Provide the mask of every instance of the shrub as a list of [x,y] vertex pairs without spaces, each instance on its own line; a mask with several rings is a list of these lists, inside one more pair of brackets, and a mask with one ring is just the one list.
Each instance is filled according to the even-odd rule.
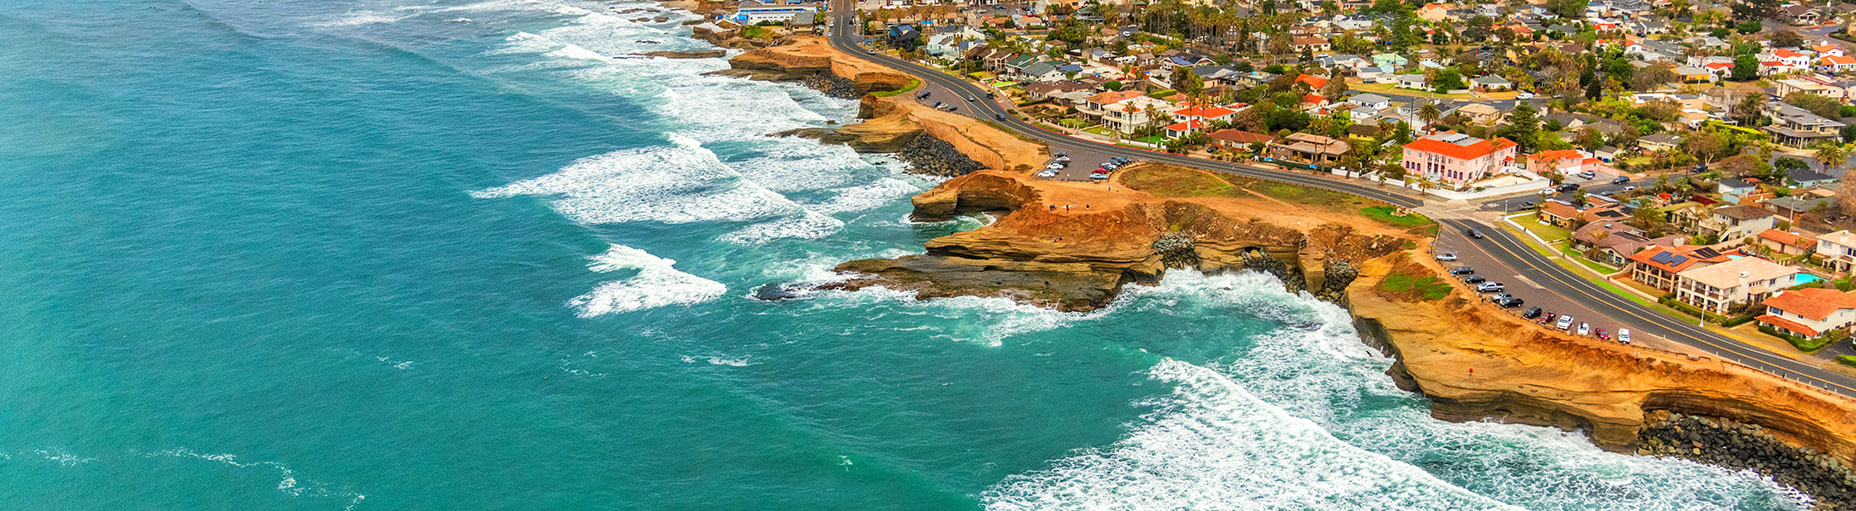
[[1837,362],[1852,367],[1856,367],[1856,356],[1848,355],[1840,355],[1836,357]]
[[1814,352],[1849,337],[1849,332],[1839,330],[1816,338],[1805,338],[1785,333],[1766,325],[1759,325],[1759,331],[1785,340],[1799,350],[1808,353]]
[[920,80],[912,79],[911,80],[908,85],[903,88],[889,91],[884,91],[872,92],[871,94],[878,97],[889,97],[912,91],[921,85]]
[[1163,89],[1162,90],[1154,91],[1147,94],[1150,96],[1157,99],[1164,99],[1177,94],[1177,91],[1173,89]]

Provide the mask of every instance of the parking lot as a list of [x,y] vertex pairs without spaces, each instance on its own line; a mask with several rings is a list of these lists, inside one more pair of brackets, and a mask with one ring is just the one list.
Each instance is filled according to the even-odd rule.
[[[1460,232],[1445,230],[1440,233],[1433,246],[1433,255],[1440,253],[1454,253],[1459,259],[1454,262],[1440,262],[1446,269],[1465,266],[1475,269],[1477,274],[1492,282],[1502,282],[1506,292],[1525,301],[1523,305],[1509,310],[1516,314],[1532,307],[1539,307],[1545,312],[1552,312],[1562,316],[1571,314],[1575,318],[1569,330],[1575,331],[1580,323],[1589,323],[1594,332],[1601,327],[1615,336],[1621,324],[1599,314],[1579,300],[1548,292],[1540,285],[1510,270],[1489,253],[1484,240],[1474,240]],[[1683,346],[1633,330],[1633,344],[1678,351],[1690,351]],[[1455,276],[1455,284],[1473,290],[1473,286],[1464,283],[1461,276]],[[1478,295],[1485,299],[1494,293],[1483,293]]]

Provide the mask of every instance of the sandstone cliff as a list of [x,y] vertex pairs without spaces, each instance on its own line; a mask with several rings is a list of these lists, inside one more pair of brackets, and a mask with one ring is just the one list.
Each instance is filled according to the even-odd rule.
[[[1846,465],[1856,460],[1856,401],[1711,357],[1697,357],[1567,335],[1522,320],[1457,288],[1446,299],[1429,301],[1383,292],[1381,284],[1388,275],[1437,276],[1441,269],[1400,255],[1368,261],[1346,294],[1363,336],[1399,359],[1388,372],[1404,389],[1424,393],[1432,402],[1432,415],[1445,420],[1478,420],[1490,418],[1586,431],[1601,448],[1623,451],[1637,450],[1647,428],[1664,423],[1670,414],[1719,418],[1762,426],[1771,437],[1830,456]],[[1658,440],[1658,449],[1644,452],[1690,455],[1710,462],[1715,451],[1734,447],[1697,443],[1670,450]],[[1839,496],[1856,487],[1856,478],[1849,485],[1827,489]],[[1811,489],[1823,501],[1826,488]],[[1827,480],[1843,480],[1845,475],[1832,475]]]
[[[799,81],[818,74],[829,74],[851,81],[858,95],[876,91],[896,90],[906,87],[915,78],[865,60],[852,58],[831,48],[822,36],[805,35],[788,37],[775,45],[754,49],[733,57],[730,61],[731,69],[721,73],[771,81]],[[741,46],[730,42],[718,46],[735,47]],[[724,41],[740,40],[737,38],[720,38]]]
[[942,220],[959,214],[985,212],[1003,216],[990,226],[929,240],[926,254],[890,260],[864,260],[845,263],[838,269],[863,275],[832,287],[855,288],[877,285],[913,290],[922,298],[959,295],[1002,296],[1069,311],[1091,310],[1107,304],[1126,283],[1153,283],[1167,268],[1190,267],[1209,272],[1249,269],[1273,273],[1294,290],[1340,289],[1325,282],[1327,259],[1352,260],[1384,255],[1400,249],[1405,240],[1381,235],[1362,235],[1343,225],[1321,225],[1306,231],[1287,228],[1197,202],[1159,199],[1136,191],[1111,192],[1106,185],[1027,180],[1020,173],[988,170],[953,179],[912,199],[916,219]]

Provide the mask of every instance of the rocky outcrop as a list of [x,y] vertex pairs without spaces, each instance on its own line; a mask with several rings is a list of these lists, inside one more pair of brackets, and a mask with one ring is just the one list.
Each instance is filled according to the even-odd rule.
[[801,84],[821,92],[827,96],[842,99],[857,99],[863,95],[852,80],[840,77],[827,72],[820,72],[800,80]]
[[[1421,277],[1442,275],[1435,263],[1402,255],[1367,261],[1345,295],[1362,337],[1397,359],[1387,373],[1404,389],[1427,395],[1435,418],[1462,421],[1493,419],[1583,431],[1599,446],[1614,451],[1681,455],[1730,467],[1784,464],[1789,470],[1830,459],[1847,468],[1856,456],[1856,401],[1716,358],[1687,355],[1572,336],[1537,326],[1503,312],[1459,289],[1441,300],[1426,300],[1388,291],[1383,284],[1388,276]],[[1688,439],[1693,427],[1666,414],[1679,414],[1723,419],[1734,424],[1757,424],[1770,439],[1801,449],[1810,462],[1775,461],[1771,456],[1792,457],[1759,440],[1737,440],[1745,430],[1732,429]],[[1810,469],[1814,475],[1788,475],[1794,481],[1827,484],[1844,478],[1844,472]],[[1673,436],[1665,429],[1679,426],[1683,432]]]
[[[848,97],[856,97],[875,91],[897,90],[906,87],[914,78],[864,60],[849,57],[832,49],[821,36],[796,36],[785,39],[775,46],[758,47],[758,43],[747,43],[755,48],[730,59],[731,69],[717,72],[719,74],[771,81],[803,81],[823,74],[850,81]],[[711,35],[724,42],[716,45],[731,48],[742,47],[733,36]]]
[[1724,419],[1657,411],[1650,414],[1651,419],[1639,433],[1638,454],[1677,457],[1729,468],[1751,470],[1771,478],[1778,483],[1795,488],[1816,498],[1818,509],[1856,510],[1856,474],[1837,459],[1810,448],[1791,445],[1769,433],[1761,426]]
[[923,132],[894,152],[896,157],[909,165],[909,171],[920,174],[944,177],[958,177],[982,169],[982,165],[968,157],[953,145]]
[[[840,290],[876,286],[915,290],[921,298],[963,295],[1006,297],[1068,311],[1090,311],[1108,304],[1126,283],[1154,283],[1166,269],[1190,267],[1209,273],[1249,270],[1275,274],[1293,290],[1324,288],[1325,282],[1311,281],[1302,254],[1307,250],[1357,257],[1381,256],[1402,247],[1402,241],[1373,236],[1338,234],[1317,236],[1251,219],[1236,219],[1204,204],[1170,200],[1089,204],[1063,203],[1012,175],[989,169],[953,179],[913,199],[916,219],[939,220],[967,213],[986,212],[1004,215],[992,225],[931,240],[925,244],[928,253],[891,260],[867,260],[847,262],[837,269],[860,276],[832,286]],[[1311,232],[1344,231],[1345,227],[1321,226]]]

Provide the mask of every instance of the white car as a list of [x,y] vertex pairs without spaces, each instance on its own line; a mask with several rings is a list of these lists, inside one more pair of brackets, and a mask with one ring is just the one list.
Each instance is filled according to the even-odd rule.
[[1440,253],[1435,256],[1437,261],[1457,261],[1458,257],[1455,253]]
[[1631,333],[1629,329],[1619,329],[1616,337],[1618,342],[1625,344],[1631,344]]
[[1581,336],[1585,336],[1590,334],[1591,329],[1588,323],[1580,323],[1576,333]]
[[1505,290],[1503,284],[1496,282],[1485,282],[1476,286],[1476,290],[1481,293],[1498,292]]
[[1518,92],[1516,95],[1516,99],[1526,100],[1527,99],[1532,99],[1534,96],[1534,94],[1527,92]]
[[1557,321],[1556,326],[1557,329],[1566,330],[1571,326],[1574,318],[1570,315],[1561,316]]

